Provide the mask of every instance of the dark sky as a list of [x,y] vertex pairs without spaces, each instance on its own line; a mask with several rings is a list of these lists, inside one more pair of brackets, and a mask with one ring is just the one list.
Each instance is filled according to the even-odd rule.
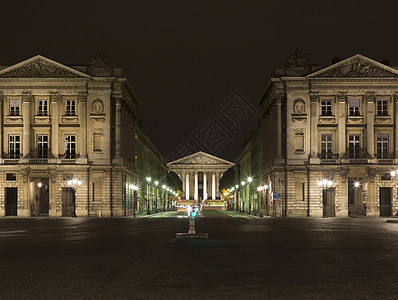
[[11,65],[38,54],[43,55],[66,65],[87,64],[91,54],[99,47],[111,57],[113,66],[123,68],[142,104],[139,111],[145,130],[162,152],[169,157],[187,140],[192,141],[192,137],[208,124],[209,116],[218,124],[213,130],[225,130],[230,137],[209,150],[213,153],[232,161],[240,152],[243,142],[257,126],[259,115],[251,114],[241,118],[238,128],[233,128],[223,121],[217,111],[233,92],[237,91],[258,110],[257,103],[273,69],[284,65],[288,54],[298,48],[311,54],[311,62],[324,66],[330,64],[333,57],[338,56],[343,59],[359,53],[379,61],[388,58],[392,65],[398,65],[397,2],[375,1],[370,5],[360,1],[268,1],[249,0],[231,1],[83,1],[63,1],[55,6],[55,1],[17,1],[2,3],[0,23],[1,37],[1,65]]

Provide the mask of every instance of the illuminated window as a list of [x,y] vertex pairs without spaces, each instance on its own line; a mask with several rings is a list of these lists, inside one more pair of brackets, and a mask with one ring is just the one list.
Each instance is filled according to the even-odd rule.
[[76,158],[76,136],[74,135],[65,135],[65,158],[68,159],[72,159]]
[[359,116],[360,114],[360,99],[350,99],[349,102],[349,112],[350,116]]
[[20,100],[18,99],[10,99],[9,102],[9,115],[12,116],[19,116],[20,114]]

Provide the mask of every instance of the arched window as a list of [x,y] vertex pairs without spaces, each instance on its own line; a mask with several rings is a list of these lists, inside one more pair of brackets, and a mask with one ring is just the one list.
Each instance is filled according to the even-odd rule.
[[304,131],[300,129],[297,129],[294,133],[294,148],[295,152],[299,153],[303,153],[304,151],[304,140],[305,134],[304,136]]

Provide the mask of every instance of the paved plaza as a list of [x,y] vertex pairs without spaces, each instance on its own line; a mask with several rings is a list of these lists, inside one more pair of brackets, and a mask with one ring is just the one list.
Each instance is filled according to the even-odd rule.
[[205,211],[203,215],[197,218],[197,231],[209,233],[209,240],[175,240],[175,233],[188,231],[188,220],[184,212],[170,212],[137,218],[0,218],[0,252],[1,278],[0,299],[210,299],[315,299],[398,299],[398,223],[388,223],[386,218],[260,218],[228,212],[216,211]]

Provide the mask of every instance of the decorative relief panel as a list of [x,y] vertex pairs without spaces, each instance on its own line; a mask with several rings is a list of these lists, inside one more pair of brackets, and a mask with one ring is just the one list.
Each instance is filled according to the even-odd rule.
[[54,64],[42,58],[39,58],[34,60],[19,67],[13,69],[5,73],[0,75],[1,78],[77,78],[82,77],[77,74],[70,71]]
[[376,64],[369,60],[360,57],[356,57],[338,65],[332,68],[328,69],[323,72],[317,74],[316,77],[333,77],[337,78],[346,77],[397,77],[397,74],[393,72],[388,69]]

